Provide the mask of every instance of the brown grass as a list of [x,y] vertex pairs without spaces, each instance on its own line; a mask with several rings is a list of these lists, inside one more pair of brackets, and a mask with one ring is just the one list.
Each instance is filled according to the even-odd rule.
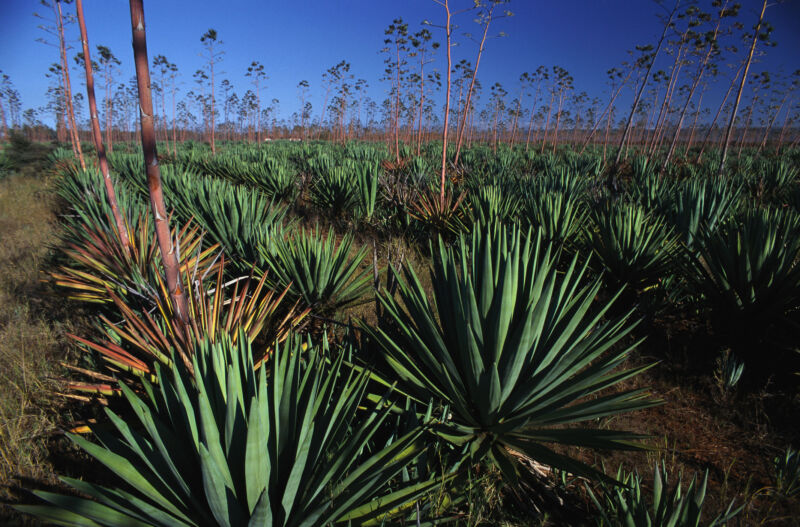
[[[48,247],[54,240],[54,202],[45,180],[29,176],[13,176],[0,181],[0,502],[18,501],[20,495],[17,489],[25,482],[36,481],[40,486],[56,483],[49,452],[50,437],[60,421],[58,400],[51,395],[57,388],[58,363],[66,354],[65,325],[61,313],[54,313],[46,286],[40,282],[40,270],[48,254]],[[6,505],[0,503],[0,524],[17,524],[25,521]]]

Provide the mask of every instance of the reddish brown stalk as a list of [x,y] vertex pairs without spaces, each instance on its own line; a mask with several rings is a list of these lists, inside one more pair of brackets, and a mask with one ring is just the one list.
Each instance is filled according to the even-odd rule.
[[157,157],[156,139],[153,118],[153,107],[147,51],[143,0],[129,0],[132,29],[133,46],[141,119],[141,137],[151,205],[155,220],[155,229],[165,271],[167,286],[176,316],[183,324],[188,325],[188,305],[185,293],[181,288],[180,271],[177,251],[171,239],[169,224],[163,193],[160,169]]
[[177,147],[176,124],[176,118],[175,89],[175,74],[174,70],[171,74],[172,96],[172,133],[173,149],[173,153],[177,158]]
[[110,176],[108,163],[100,129],[94,86],[94,82],[87,31],[83,11],[82,0],[76,0],[76,11],[80,29],[86,76],[86,83],[92,133],[98,157],[99,166],[103,179],[106,193],[123,247],[127,255],[130,251],[128,233],[125,222],[120,211],[113,183]]
[[[108,145],[108,151],[112,152],[113,148],[112,137],[112,125],[113,121],[112,116],[112,103],[110,90],[111,86],[110,73],[110,65],[107,65],[105,73],[106,89],[106,141]],[[82,8],[81,10],[81,17],[82,15]]]
[[396,79],[395,105],[394,126],[394,138],[396,159],[396,163],[400,164],[399,139],[399,119],[400,97],[400,92],[401,88],[400,81],[400,70],[401,66],[400,59],[399,37],[395,37],[396,57],[396,65],[395,69]]
[[418,112],[419,122],[417,136],[417,144],[416,155],[421,156],[422,132],[423,108],[425,98],[424,89],[424,49],[420,50],[420,99]]

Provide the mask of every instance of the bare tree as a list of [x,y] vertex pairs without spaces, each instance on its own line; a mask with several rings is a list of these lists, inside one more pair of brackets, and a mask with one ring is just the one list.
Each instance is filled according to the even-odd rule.
[[433,58],[425,54],[430,53],[432,55],[435,50],[439,48],[439,43],[435,42],[430,42],[432,38],[430,31],[427,29],[423,29],[411,36],[411,43],[414,50],[411,56],[419,57],[419,73],[415,76],[419,83],[418,118],[417,144],[416,149],[417,156],[420,155],[422,139],[422,128],[423,110],[425,98],[425,75],[424,71],[425,65],[433,62]]
[[257,61],[253,61],[247,69],[245,76],[250,77],[255,88],[257,110],[256,113],[256,128],[257,142],[260,144],[262,140],[261,131],[260,115],[261,109],[260,99],[261,89],[260,83],[268,78],[265,73],[263,65]]
[[218,39],[217,30],[210,29],[202,35],[200,41],[205,47],[205,54],[202,55],[205,60],[210,73],[210,86],[211,90],[210,97],[210,123],[211,145],[212,155],[216,155],[215,138],[215,114],[216,110],[215,101],[215,72],[214,65],[221,61],[224,51],[215,51],[215,47],[224,43]]
[[99,67],[103,74],[105,89],[105,115],[106,137],[106,143],[108,146],[108,152],[113,152],[113,100],[111,92],[115,70],[121,63],[114,55],[107,46],[98,45],[96,48],[99,55],[98,63]]
[[408,51],[408,24],[399,18],[394,20],[386,29],[384,43],[386,47],[381,50],[387,54],[385,76],[392,84],[393,107],[392,130],[394,138],[395,162],[400,164],[399,137],[399,117],[401,102],[401,83],[404,77],[406,62],[405,55]]
[[[497,16],[494,11],[499,5],[507,3],[510,0],[488,0],[488,5],[480,0],[475,0],[475,7],[481,8],[477,20],[478,24],[483,27],[482,37],[479,43],[478,52],[474,69],[472,73],[470,85],[466,97],[465,108],[469,109],[482,54],[484,50],[488,36],[488,31],[492,20],[513,16],[512,12],[505,10],[502,15]],[[454,164],[458,164],[460,153],[464,138],[464,128],[466,124],[466,112],[464,112],[461,122],[458,127],[456,143],[456,151]],[[502,31],[495,36],[499,37],[506,36]]]
[[[55,16],[54,22],[55,26],[48,26],[40,25],[39,28],[55,36],[58,44],[52,44],[44,39],[37,39],[42,43],[58,47],[60,58],[60,67],[62,94],[66,119],[69,123],[69,134],[74,155],[79,161],[82,169],[86,168],[81,145],[74,111],[71,85],[69,75],[69,65],[67,59],[67,47],[65,39],[64,23],[65,19],[61,6],[61,0],[40,0],[42,6],[52,8]],[[47,18],[37,13],[33,15],[46,21]]]
[[307,109],[307,102],[309,87],[309,82],[306,80],[302,80],[297,84],[298,94],[298,98],[300,99],[301,107],[300,117],[301,121],[301,132],[304,139],[306,138],[306,123],[310,116],[310,108]]
[[619,163],[623,152],[623,147],[628,137],[638,105],[647,84],[650,73],[655,63],[668,31],[672,26],[672,22],[680,4],[680,0],[676,0],[675,5],[670,13],[656,48],[652,54],[648,53],[651,47],[647,46],[642,47],[638,46],[636,47],[645,54],[647,66],[647,70],[637,93],[634,99],[619,146],[615,162],[617,165]]
[[767,31],[762,32],[762,27],[764,24],[764,17],[767,6],[767,0],[763,1],[758,21],[753,30],[752,35],[752,40],[748,54],[744,63],[744,67],[736,98],[734,102],[724,140],[718,173],[719,176],[723,174],[737,112],[741,99],[750,66],[752,62],[757,43],[760,39],[767,42],[771,28],[767,28]]
[[536,108],[541,87],[541,83],[549,79],[549,73],[544,65],[538,67],[531,77],[531,83],[535,82],[536,87],[533,99],[533,103],[530,112],[530,117],[526,139],[526,152],[529,147],[534,120],[536,113]]

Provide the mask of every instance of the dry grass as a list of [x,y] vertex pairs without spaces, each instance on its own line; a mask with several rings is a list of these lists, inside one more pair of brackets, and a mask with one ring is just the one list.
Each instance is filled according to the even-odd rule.
[[[44,485],[55,483],[48,445],[49,439],[59,420],[57,401],[50,395],[57,387],[53,377],[58,374],[58,363],[65,355],[64,323],[48,306],[53,303],[40,279],[40,270],[47,256],[49,244],[54,240],[54,217],[52,193],[48,191],[46,181],[40,178],[14,176],[0,180],[0,501],[15,501],[20,495],[14,490],[23,482],[32,480]],[[21,523],[22,519],[5,505],[0,505],[0,523]]]

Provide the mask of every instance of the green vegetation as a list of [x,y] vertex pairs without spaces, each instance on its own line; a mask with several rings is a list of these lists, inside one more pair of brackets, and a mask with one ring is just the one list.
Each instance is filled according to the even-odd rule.
[[[384,145],[278,142],[256,146],[219,142],[216,157],[205,146],[187,145],[163,161],[164,190],[192,325],[183,326],[168,293],[137,155],[120,143],[111,159],[118,197],[130,234],[126,253],[97,174],[76,168],[62,149],[54,153],[50,186],[15,174],[3,180],[3,200],[36,202],[36,207],[6,207],[3,214],[6,262],[29,262],[3,267],[3,370],[13,388],[1,394],[5,422],[0,448],[10,470],[3,475],[7,498],[22,511],[67,524],[241,524],[256,516],[283,525],[323,525],[339,520],[364,525],[398,522],[429,524],[446,520],[529,526],[556,512],[565,524],[625,525],[629,516],[657,525],[726,524],[785,517],[795,510],[797,462],[790,416],[795,415],[798,357],[791,345],[800,310],[798,212],[783,204],[798,189],[797,175],[776,190],[754,194],[746,184],[756,176],[709,180],[706,164],[652,176],[647,167],[615,168],[603,163],[600,151],[530,154],[521,147],[498,150],[478,145],[461,151],[464,180],[448,182],[444,203],[435,192],[435,148],[400,167],[382,163],[393,155]],[[61,419],[54,412],[66,402],[79,416],[69,439],[85,453],[61,444],[57,456],[94,458],[79,470],[48,466],[45,439]],[[59,316],[20,300],[33,289],[81,317],[69,344]],[[51,486],[33,497],[13,492],[13,478],[26,475]],[[712,471],[668,486],[665,471],[697,474],[699,465],[680,455],[693,451]],[[292,192],[274,194],[259,182],[279,173],[293,184]],[[319,189],[338,180],[349,199],[322,200]],[[625,470],[608,476],[602,466],[624,462]],[[768,428],[751,429],[752,421],[774,419]],[[795,167],[797,152],[789,152],[783,163]],[[521,510],[520,499],[530,500],[538,509]],[[613,171],[619,188],[602,183]],[[55,470],[65,475],[65,486],[53,480]],[[546,497],[558,492],[564,509]],[[710,440],[720,448],[696,450]],[[38,284],[38,267],[50,283]]]

